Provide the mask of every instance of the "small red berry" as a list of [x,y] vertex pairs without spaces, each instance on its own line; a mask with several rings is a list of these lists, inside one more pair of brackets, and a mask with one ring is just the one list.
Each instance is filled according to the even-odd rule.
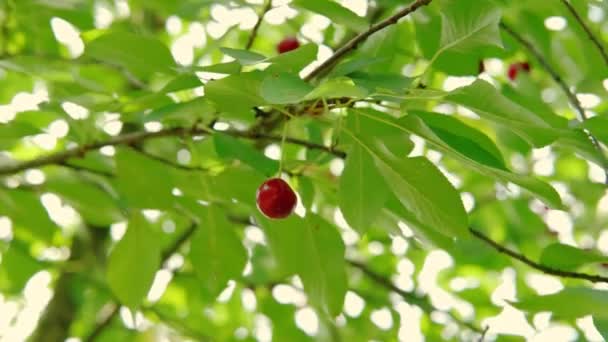
[[530,64],[527,62],[521,62],[519,63],[514,63],[509,66],[508,73],[508,78],[512,81],[516,80],[517,75],[520,70],[523,70],[527,72],[530,72],[531,68]]
[[515,80],[518,73],[518,68],[517,64],[511,64],[508,69],[508,78],[512,81],[514,81]]
[[282,40],[277,46],[277,50],[280,54],[294,50],[298,48],[299,48],[300,44],[296,37],[287,37]]
[[264,182],[257,190],[256,199],[258,209],[267,217],[273,219],[278,219],[288,217],[293,211],[297,202],[297,197],[295,193],[285,181],[279,178],[273,178]]

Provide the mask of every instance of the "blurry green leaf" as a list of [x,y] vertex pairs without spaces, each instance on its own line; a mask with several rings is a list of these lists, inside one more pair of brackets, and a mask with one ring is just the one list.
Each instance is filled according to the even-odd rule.
[[236,115],[239,118],[251,112],[251,108],[267,103],[259,94],[261,84],[265,76],[265,73],[257,71],[252,72],[237,74],[226,77],[222,79],[207,82],[205,86],[205,96],[217,105],[221,111]]
[[155,73],[166,73],[171,71],[171,67],[175,64],[172,56],[168,48],[159,41],[151,37],[138,35],[127,32],[110,32],[99,37],[86,45],[85,56],[100,60],[108,63],[118,65],[127,69],[141,79],[146,80]]
[[270,247],[282,269],[290,273],[297,273],[302,280],[305,291],[314,305],[320,307],[325,312],[334,316],[341,312],[345,294],[347,289],[344,256],[345,248],[341,237],[336,228],[321,218],[313,214],[309,214],[305,219],[293,216],[283,220],[270,220],[260,215],[256,215],[267,236]]
[[279,74],[269,74],[262,82],[260,90],[260,94],[268,103],[277,104],[286,104],[299,102],[314,88],[294,74],[281,73]]
[[354,81],[345,77],[336,78],[328,80],[322,83],[304,97],[305,100],[312,100],[320,98],[338,98],[342,97],[363,98],[367,95],[367,91],[363,88],[356,85]]
[[411,79],[401,75],[385,74],[369,74],[361,72],[354,72],[348,76],[354,81],[356,85],[365,88],[371,93],[376,92],[388,91],[395,93],[403,93],[410,85],[412,81]]
[[280,72],[285,72],[297,74],[299,72],[305,67],[317,59],[318,45],[312,43],[303,45],[296,49],[267,59],[265,62],[272,63],[267,70],[269,73]]
[[543,249],[540,258],[540,263],[549,267],[557,269],[571,271],[576,269],[579,267],[589,263],[602,262],[608,261],[608,256],[604,256],[597,252],[584,250],[571,246],[559,243],[554,243]]
[[258,53],[253,52],[248,50],[227,48],[228,47],[221,47],[220,51],[229,56],[234,58],[242,65],[251,65],[259,63],[266,59],[266,57]]
[[583,127],[587,129],[598,139],[604,143],[608,145],[608,117],[602,116],[597,116],[590,118],[583,123]]
[[257,170],[267,176],[271,176],[278,172],[278,162],[267,157],[261,152],[250,145],[237,139],[222,133],[218,133],[214,135],[215,148],[218,156],[228,159],[237,159]]
[[107,273],[107,282],[112,291],[122,303],[132,309],[139,307],[151,287],[156,273],[160,265],[160,250],[156,233],[141,213],[133,213],[129,221],[126,233],[113,249],[108,258]]
[[361,72],[371,65],[379,64],[387,61],[389,59],[386,57],[377,57],[361,56],[363,57],[354,58],[346,60],[335,67],[332,71],[330,75],[335,76],[347,76],[353,73],[357,72]]
[[292,3],[298,7],[326,16],[335,23],[346,26],[356,31],[362,31],[370,27],[365,18],[359,16],[353,12],[333,1],[327,0],[296,0]]
[[200,79],[196,75],[188,74],[183,74],[178,76],[173,79],[163,87],[162,92],[168,93],[182,90],[187,89],[197,88],[202,86]]
[[15,234],[15,236],[28,240],[32,238],[50,242],[54,234],[58,229],[55,224],[51,221],[47,212],[36,193],[24,190],[12,189],[14,190],[5,190],[0,188],[0,216],[7,216],[12,220]]
[[195,70],[200,71],[210,72],[224,74],[238,74],[241,70],[241,64],[236,61],[232,61],[230,62],[221,63],[205,66],[199,66],[195,67]]
[[13,295],[17,295],[21,292],[28,281],[35,273],[43,269],[42,263],[40,263],[29,254],[25,246],[16,241],[13,241],[8,249],[1,254],[0,263],[0,291],[4,294]]
[[442,26],[440,48],[436,53],[435,57],[447,50],[462,51],[466,51],[488,45],[493,45],[498,47],[502,47],[501,39],[498,25],[501,18],[501,11],[497,4],[492,1],[486,0],[472,1],[446,0],[442,5],[441,16],[442,14]]
[[340,178],[338,197],[341,211],[349,225],[361,233],[365,233],[370,225],[380,213],[384,206],[389,193],[389,189],[381,175],[374,164],[373,158],[357,144],[352,146],[348,153],[343,172]]
[[595,317],[593,317],[593,321],[595,326],[602,337],[606,340],[608,339],[608,319],[599,319]]
[[118,149],[116,156],[117,171],[116,182],[117,188],[127,202],[129,206],[140,208],[150,208],[165,209],[172,208],[174,203],[172,192],[173,187],[170,169],[164,164],[143,155],[131,149]]
[[203,206],[195,204],[188,207],[200,220],[200,225],[192,239],[190,253],[190,258],[197,275],[212,295],[218,295],[226,286],[229,279],[239,279],[247,261],[247,252],[235,232],[235,225],[230,223],[224,211],[214,206]]
[[191,124],[198,120],[207,118],[210,119],[215,112],[215,108],[211,102],[205,97],[199,97],[187,102],[173,103],[163,106],[157,108],[144,116],[143,119],[146,122],[154,121],[171,122],[177,121],[178,123]]
[[118,207],[118,203],[105,191],[101,187],[97,187],[88,183],[80,181],[76,178],[61,177],[49,179],[46,184],[48,190],[57,194],[74,208],[83,218],[86,223],[91,224],[95,226],[106,227],[122,219],[122,215]]
[[532,313],[536,313],[544,311],[552,312],[557,318],[567,320],[579,318],[592,314],[595,318],[603,320],[608,319],[608,291],[603,290],[579,287],[568,287],[555,294],[540,296],[535,295],[526,297],[515,303],[511,303],[517,308]]

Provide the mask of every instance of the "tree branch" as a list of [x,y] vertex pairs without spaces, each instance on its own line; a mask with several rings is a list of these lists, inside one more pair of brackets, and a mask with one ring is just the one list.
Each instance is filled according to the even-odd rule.
[[379,31],[389,26],[397,23],[401,19],[405,17],[419,8],[430,4],[432,0],[416,0],[409,6],[398,12],[392,16],[376,24],[371,26],[368,30],[361,33],[353,38],[340,48],[329,58],[307,75],[304,79],[308,81],[314,78],[318,75],[329,71],[338,61],[357,48],[358,45],[364,41],[370,36]]
[[[105,146],[127,145],[131,145],[142,142],[149,139],[153,139],[162,137],[179,136],[206,135],[210,133],[217,132],[240,138],[252,140],[267,140],[281,142],[282,136],[262,133],[250,133],[236,130],[219,132],[206,129],[194,128],[174,127],[176,128],[169,128],[156,132],[139,132],[122,135],[102,141],[91,143],[27,161],[11,165],[0,166],[0,175],[9,175],[29,169],[50,165],[65,165],[68,160],[72,158],[81,158],[87,153]],[[321,150],[339,157],[345,157],[345,153],[334,148],[300,139],[287,137],[286,142],[312,149]]]
[[[504,22],[500,21],[500,27],[526,48],[531,53],[550,75],[563,91],[578,114],[580,122],[587,120],[585,112],[576,96],[558,73],[549,63],[536,47]],[[584,129],[584,131],[592,143],[594,147],[602,157],[602,165],[605,175],[605,183],[608,184],[608,165],[601,146],[598,141],[588,130]]]
[[605,62],[608,67],[608,54],[601,42],[591,30],[590,28],[584,21],[576,10],[570,3],[568,0],[562,0],[562,2],[567,9],[568,9],[575,19],[580,25],[584,30],[589,38],[597,48]]
[[272,7],[272,0],[266,0],[266,2],[260,14],[259,13],[258,19],[253,28],[246,44],[245,49],[248,50],[251,48],[257,36],[258,31],[264,18],[266,14]]
[[484,234],[479,231],[469,227],[469,230],[473,236],[484,242],[495,249],[499,252],[519,261],[533,268],[546,274],[552,275],[564,278],[580,279],[587,280],[594,283],[603,282],[608,283],[608,277],[604,277],[602,276],[561,270],[552,268],[535,262],[523,255],[507,248],[494,241]]
[[[394,284],[386,277],[372,270],[366,264],[353,260],[346,260],[349,265],[360,270],[371,280],[382,287],[386,288],[386,289],[396,293],[409,303],[419,306],[424,311],[429,313],[434,310],[437,310],[424,298],[405,291],[401,289]],[[449,311],[444,312],[449,315],[454,321],[463,326],[465,326],[475,332],[482,333],[482,329],[470,322],[466,322],[459,318]]]

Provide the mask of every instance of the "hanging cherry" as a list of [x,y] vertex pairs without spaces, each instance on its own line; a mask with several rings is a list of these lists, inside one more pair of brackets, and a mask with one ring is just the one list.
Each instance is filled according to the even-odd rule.
[[293,211],[297,202],[297,197],[295,193],[285,181],[279,178],[272,178],[266,181],[257,189],[256,200],[258,209],[267,217],[273,219],[280,219],[289,216]]

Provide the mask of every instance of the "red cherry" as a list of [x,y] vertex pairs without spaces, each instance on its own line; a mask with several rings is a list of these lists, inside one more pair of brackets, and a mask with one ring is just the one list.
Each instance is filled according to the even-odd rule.
[[519,70],[519,68],[517,64],[511,64],[508,69],[508,78],[512,81],[514,81],[515,80]]
[[256,196],[257,207],[266,217],[273,219],[278,219],[287,217],[292,213],[296,205],[297,199],[295,192],[291,188],[285,181],[279,178],[273,178],[266,181],[258,188]]
[[517,75],[520,70],[523,70],[527,72],[530,72],[531,68],[530,64],[527,62],[521,62],[519,63],[514,63],[509,66],[508,73],[508,78],[512,81],[516,80]]
[[296,37],[287,37],[282,40],[277,46],[277,50],[280,54],[294,50],[298,48],[299,48],[300,44]]

